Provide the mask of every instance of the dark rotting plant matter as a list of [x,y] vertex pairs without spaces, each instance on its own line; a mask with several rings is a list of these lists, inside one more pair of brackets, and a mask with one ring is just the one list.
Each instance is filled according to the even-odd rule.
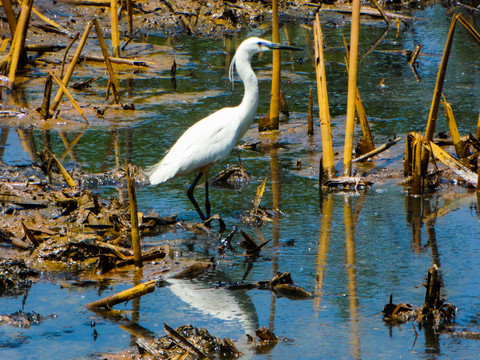
[[453,323],[455,320],[456,307],[452,304],[447,302],[441,295],[441,286],[442,282],[437,268],[435,265],[428,270],[427,279],[425,301],[422,306],[414,306],[408,303],[394,303],[391,295],[390,302],[384,306],[382,310],[384,321],[388,323],[404,323],[412,321],[417,323],[421,327],[440,328]]

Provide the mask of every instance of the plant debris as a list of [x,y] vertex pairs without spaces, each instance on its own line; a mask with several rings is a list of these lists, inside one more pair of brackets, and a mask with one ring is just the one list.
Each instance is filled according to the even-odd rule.
[[[164,329],[167,335],[159,338],[151,338],[141,337],[136,340],[136,349],[131,349],[118,355],[121,356],[126,356],[130,359],[138,360],[155,358],[166,359],[184,359],[223,358],[239,357],[241,354],[231,339],[225,338],[221,339],[213,336],[204,328],[197,329],[191,325],[182,325],[174,329],[164,323]],[[102,358],[111,358],[115,358],[108,354],[102,354]]]
[[39,273],[26,265],[23,259],[9,259],[0,261],[0,297],[16,297],[28,293],[30,287],[34,284]]
[[20,310],[12,314],[0,315],[0,325],[9,325],[14,327],[23,328],[28,328],[32,325],[38,325],[43,321],[47,319],[52,319],[56,318],[56,315],[50,315],[46,317],[34,312],[25,312]]
[[[132,254],[129,234],[130,228],[130,216],[128,208],[115,199],[108,202],[99,199],[96,194],[89,190],[77,187],[55,190],[51,184],[61,181],[51,170],[48,179],[42,172],[36,171],[32,172],[32,168],[16,169],[5,167],[5,175],[0,182],[0,201],[4,204],[0,226],[2,233],[0,241],[18,249],[18,256],[26,260],[31,267],[42,269],[51,265],[58,270],[60,266],[70,270],[88,270],[100,273],[108,272],[117,266],[124,266],[131,263]],[[176,217],[159,217],[153,214],[142,217],[139,229],[145,233],[163,230],[176,224]],[[143,258],[152,260],[164,258],[168,253],[161,248],[149,250]]]
[[425,303],[419,308],[407,303],[402,303],[394,304],[391,295],[389,304],[386,304],[382,310],[384,321],[395,323],[404,323],[412,321],[416,322],[421,326],[426,326],[434,328],[438,328],[447,324],[451,324],[455,319],[456,308],[453,304],[449,303],[440,295],[441,283],[437,267],[434,265],[428,272],[426,287]]

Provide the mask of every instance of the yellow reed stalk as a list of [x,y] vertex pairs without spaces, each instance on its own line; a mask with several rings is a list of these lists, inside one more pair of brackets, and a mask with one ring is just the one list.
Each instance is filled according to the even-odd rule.
[[412,173],[413,177],[412,181],[411,192],[414,195],[420,195],[423,193],[424,185],[422,174],[422,140],[423,140],[420,134],[416,132],[412,148],[413,148],[412,153],[413,157],[412,168]]
[[118,10],[118,5],[117,0],[111,0],[110,10],[111,12],[111,28],[112,46],[113,56],[118,57],[120,57],[120,46],[119,33]]
[[[73,73],[75,67],[79,59],[84,46],[88,38],[91,29],[94,23],[94,20],[91,20],[87,25],[81,39],[73,58],[71,61],[62,81],[65,86],[67,86],[70,79]],[[59,105],[62,99],[63,95],[63,89],[60,87],[54,99],[53,103],[51,107],[52,112],[55,112]]]
[[433,142],[429,142],[431,153],[438,159],[446,165],[456,174],[472,185],[478,188],[478,176],[474,173],[466,166],[446,152]]
[[50,150],[46,149],[45,149],[40,153],[40,157],[44,163],[49,164],[55,165],[67,183],[70,188],[72,188],[72,189],[76,187],[76,183],[75,182],[68,172],[63,166],[61,163]]
[[106,66],[110,76],[110,79],[113,84],[113,91],[116,103],[120,102],[119,101],[119,93],[118,95],[119,85],[118,81],[116,78],[113,69],[105,42],[99,23],[97,19],[94,19],[95,28],[97,35],[97,37],[101,47],[102,53],[104,57]]
[[142,283],[134,287],[120,292],[103,299],[98,300],[90,303],[85,306],[88,308],[97,308],[101,307],[106,308],[110,308],[115,305],[124,302],[126,302],[132,299],[137,298],[146,294],[153,292],[155,289],[156,280],[152,280]]
[[126,3],[128,20],[128,24],[129,38],[131,39],[133,36],[133,1],[131,0],[127,0]]
[[322,139],[323,163],[323,167],[326,175],[324,180],[327,180],[333,177],[335,173],[334,166],[333,146],[331,132],[329,107],[327,87],[326,81],[325,62],[323,50],[323,38],[318,12],[315,17],[314,25],[315,65],[316,71],[317,89],[319,109],[320,123]]
[[455,149],[456,153],[459,158],[463,158],[466,156],[465,151],[466,150],[465,143],[461,139],[451,106],[446,100],[445,96],[443,94],[443,103],[445,114],[449,128],[451,137],[454,144]]
[[374,146],[373,137],[369,125],[368,119],[359,94],[358,88],[357,86],[356,93],[356,109],[361,127],[364,139],[364,143],[368,151],[371,151],[375,149],[375,144]]
[[89,124],[89,122],[83,111],[77,103],[71,94],[60,79],[54,74],[50,71],[49,73],[55,81],[57,84],[67,96],[72,104],[79,114],[83,117],[87,124]]
[[[373,141],[373,137],[370,129],[367,116],[359,93],[358,87],[359,86],[355,85],[356,89],[356,94],[355,105],[359,120],[361,126],[364,139],[364,145],[367,151],[370,152],[374,150],[375,146]],[[346,51],[346,56],[347,72],[348,70],[349,52],[345,37],[343,37],[343,40]]]
[[6,52],[5,51],[7,48],[10,41],[10,39],[3,39],[0,43],[0,53]]
[[33,0],[26,0],[22,5],[20,14],[19,18],[12,43],[10,64],[8,77],[9,79],[9,85],[13,86],[15,79],[16,72],[21,54],[24,50],[25,40],[27,34],[30,15],[33,4]]
[[[453,16],[451,22],[443,54],[437,75],[437,77],[430,110],[425,135],[425,140],[428,142],[432,141],[436,126],[436,123],[441,96],[448,62],[451,49],[453,43],[453,39],[457,16]],[[425,148],[422,153],[422,164],[423,174],[426,175],[428,164],[428,153]]]
[[2,0],[4,11],[7,18],[7,21],[9,25],[11,33],[12,39],[17,28],[16,27],[17,23],[15,13],[14,13],[12,5],[11,0]]
[[345,136],[344,153],[343,176],[351,176],[352,160],[353,139],[355,116],[355,109],[357,90],[357,69],[358,47],[359,33],[360,11],[360,0],[353,0],[352,13],[351,35],[350,42],[349,68],[347,110]]
[[465,18],[463,14],[458,14],[457,13],[456,18],[466,29],[472,36],[476,42],[480,45],[480,35],[470,22]]
[[477,123],[476,136],[477,141],[480,137],[480,112],[479,115]]
[[[280,96],[280,50],[276,49],[278,50],[273,50],[272,61],[273,67],[272,72],[272,76],[271,99],[270,106],[269,119],[268,130],[279,130],[279,118]],[[278,11],[278,0],[272,0],[272,41],[279,44],[279,34]]]
[[[70,37],[74,37],[74,34],[69,31],[61,25],[50,19],[41,13],[33,7],[32,7],[31,11],[36,15],[42,20],[48,24],[55,28],[62,33]],[[22,4],[22,1],[19,1],[20,4]]]

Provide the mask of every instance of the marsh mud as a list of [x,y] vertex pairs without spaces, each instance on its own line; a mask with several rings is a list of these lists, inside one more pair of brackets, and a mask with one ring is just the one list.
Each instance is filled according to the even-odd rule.
[[[63,269],[71,271],[90,271],[101,274],[115,268],[118,260],[124,267],[133,255],[131,251],[129,206],[116,199],[108,202],[101,201],[94,192],[86,188],[76,188],[63,187],[61,175],[53,171],[46,175],[41,169],[46,165],[41,163],[29,168],[14,168],[2,165],[3,176],[0,185],[2,208],[1,228],[2,232],[2,246],[16,249],[21,252],[13,256],[21,265],[25,261],[28,265],[42,271],[59,271]],[[139,227],[145,233],[167,231],[178,223],[175,217],[162,218],[153,214],[145,214],[141,219]],[[84,179],[87,184],[97,184],[106,182],[119,184],[125,176],[125,171],[118,170],[98,177],[88,173]],[[163,250],[153,257],[154,249],[149,249],[149,257],[161,259],[167,256]],[[143,173],[138,171],[136,177],[140,183],[145,181]],[[3,284],[17,285],[7,278]],[[82,174],[76,173],[75,178],[82,179]],[[29,271],[14,271],[21,275]]]

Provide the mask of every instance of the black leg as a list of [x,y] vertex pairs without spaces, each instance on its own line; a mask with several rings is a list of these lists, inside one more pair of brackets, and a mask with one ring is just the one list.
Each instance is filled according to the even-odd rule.
[[238,148],[236,148],[239,162],[240,166],[240,169],[241,167],[242,171],[245,171],[243,165],[243,163],[241,159],[240,152]]
[[193,194],[194,190],[200,179],[203,174],[200,172],[196,177],[194,181],[191,185],[187,191],[187,196],[194,206],[202,221],[204,221],[207,219],[204,215],[198,204],[195,199]]
[[206,218],[209,219],[211,214],[210,209],[211,211],[211,205],[209,200],[208,183],[208,171],[205,171],[204,173],[205,185],[205,204],[206,214]]

